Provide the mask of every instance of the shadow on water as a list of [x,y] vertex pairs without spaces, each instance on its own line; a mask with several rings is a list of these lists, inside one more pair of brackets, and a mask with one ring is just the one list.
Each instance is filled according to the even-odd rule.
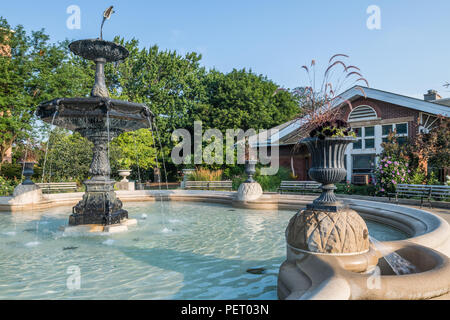
[[[115,247],[120,251],[127,256],[135,260],[164,270],[176,272],[183,275],[183,285],[177,293],[170,297],[172,299],[205,299],[202,295],[208,292],[208,299],[230,299],[230,297],[223,297],[223,294],[227,295],[232,295],[231,299],[241,299],[276,298],[276,280],[278,273],[278,269],[285,257],[279,257],[261,261],[255,260],[223,259],[210,255],[203,255],[185,251],[178,251],[170,249],[159,248]],[[247,269],[263,268],[264,272],[261,274],[247,273]],[[210,298],[211,294],[218,298]]]

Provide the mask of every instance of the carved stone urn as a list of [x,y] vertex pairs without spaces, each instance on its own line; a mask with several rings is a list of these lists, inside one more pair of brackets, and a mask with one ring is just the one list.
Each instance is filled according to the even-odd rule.
[[248,176],[248,178],[245,182],[240,185],[237,194],[237,200],[243,202],[249,201],[253,201],[258,199],[262,196],[263,192],[261,185],[253,179],[253,176],[256,172],[256,166],[257,160],[246,160],[245,167],[245,171]]
[[343,180],[346,175],[344,160],[345,151],[348,145],[357,139],[350,137],[338,137],[321,139],[315,138],[307,138],[300,141],[307,146],[312,158],[312,166],[309,171],[309,175],[313,180],[322,183],[322,194],[303,210],[296,214],[290,221],[286,231],[287,246],[297,251],[327,254],[360,254],[368,251],[370,243],[367,226],[363,219],[354,211],[337,199],[334,193],[336,183]]
[[244,182],[248,183],[252,183],[256,181],[253,178],[253,176],[256,172],[256,165],[257,161],[255,160],[246,160],[245,165],[245,171],[248,176],[248,179]]
[[31,179],[34,173],[34,168],[35,162],[31,161],[33,162],[24,161],[19,164],[23,164],[23,174],[25,178],[25,179],[22,183],[22,185],[34,185],[34,183]]
[[131,170],[129,169],[121,169],[123,170],[118,170],[118,174],[122,177],[122,180],[119,182],[128,182],[130,181],[126,178],[131,175]]

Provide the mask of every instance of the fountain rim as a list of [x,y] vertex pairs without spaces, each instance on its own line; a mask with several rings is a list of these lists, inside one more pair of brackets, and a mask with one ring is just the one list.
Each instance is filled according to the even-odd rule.
[[148,104],[131,102],[123,100],[101,97],[76,97],[74,98],[58,98],[42,102],[37,106],[37,110],[36,112],[38,116],[44,111],[51,111],[48,109],[53,108],[60,107],[67,108],[68,106],[64,104],[66,103],[69,105],[83,104],[98,108],[99,107],[105,106],[111,110],[117,112],[124,113],[126,110],[118,110],[114,107],[127,107],[133,109],[128,111],[134,111],[143,112],[144,116],[154,118],[155,116],[154,114],[147,105]]

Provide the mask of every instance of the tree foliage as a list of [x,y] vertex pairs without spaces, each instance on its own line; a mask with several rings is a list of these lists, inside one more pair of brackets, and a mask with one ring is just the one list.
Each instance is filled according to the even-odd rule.
[[[92,158],[93,153],[92,150],[93,144],[83,137],[78,133],[71,134],[63,129],[56,128],[52,133],[48,142],[49,144],[49,148],[45,165],[45,171],[44,176],[45,181],[76,181],[80,183],[88,177],[88,173]],[[41,166],[44,166],[45,156],[41,161]]]
[[215,70],[211,70],[204,79],[207,100],[207,104],[205,104],[200,108],[196,109],[195,116],[196,120],[202,120],[204,128],[216,128],[221,130],[224,134],[226,129],[239,129],[247,130],[251,128],[256,130],[261,129],[268,129],[291,119],[299,113],[298,102],[291,94],[285,91],[277,92],[278,86],[266,77],[262,75],[258,75],[244,69],[240,70],[235,69],[229,73],[225,74]]
[[137,166],[143,169],[148,169],[153,168],[156,164],[156,150],[153,146],[154,142],[152,134],[149,129],[141,129],[133,132],[125,132],[113,140],[112,145],[113,148],[117,148],[119,155],[117,161],[120,169],[129,169],[133,166]]
[[93,71],[89,63],[68,53],[67,42],[49,43],[49,36],[45,34],[43,30],[34,32],[28,35],[21,25],[13,28],[9,25],[6,20],[0,17],[0,46],[3,50],[3,54],[0,54],[0,161],[4,157],[6,150],[11,147],[14,142],[22,142],[34,134],[40,135],[32,130],[36,125],[34,114],[36,107],[40,102],[60,97],[66,97],[85,96],[93,82]]

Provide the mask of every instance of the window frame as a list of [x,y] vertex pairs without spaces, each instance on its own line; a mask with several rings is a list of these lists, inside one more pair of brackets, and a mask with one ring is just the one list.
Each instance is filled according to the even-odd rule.
[[[353,130],[358,129],[360,130],[361,136],[356,138],[358,143],[360,142],[361,144],[361,148],[354,148],[355,143],[353,143],[353,150],[369,150],[371,151],[376,149],[376,130],[375,125],[368,125],[370,126],[365,126],[352,128]],[[366,135],[366,128],[373,128],[373,135],[367,136]],[[373,140],[373,147],[369,148],[366,147],[366,140]]]
[[407,122],[401,122],[399,123],[395,123],[382,125],[382,134],[381,139],[383,144],[385,142],[384,140],[390,135],[388,134],[383,134],[383,127],[386,126],[390,125],[391,127],[392,133],[393,131],[394,125],[396,130],[398,125],[406,124],[406,133],[400,133],[402,134],[397,133],[396,136],[396,137],[400,137],[404,138],[404,137],[408,138],[409,136],[409,123]]

